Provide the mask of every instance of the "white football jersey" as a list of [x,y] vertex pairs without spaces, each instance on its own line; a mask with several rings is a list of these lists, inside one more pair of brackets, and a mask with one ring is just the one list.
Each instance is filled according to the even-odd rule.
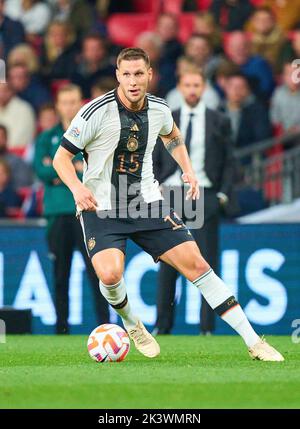
[[169,135],[173,128],[173,118],[167,103],[163,99],[147,94],[144,108],[139,111],[132,111],[125,107],[120,100],[115,89],[102,96],[95,99],[83,106],[74,118],[70,126],[64,134],[61,145],[75,155],[82,150],[84,158],[84,164],[83,183],[91,190],[97,201],[100,210],[109,210],[116,206],[123,206],[123,201],[128,202],[137,196],[141,197],[141,201],[148,203],[163,199],[159,189],[159,185],[153,173],[152,153],[159,135]]

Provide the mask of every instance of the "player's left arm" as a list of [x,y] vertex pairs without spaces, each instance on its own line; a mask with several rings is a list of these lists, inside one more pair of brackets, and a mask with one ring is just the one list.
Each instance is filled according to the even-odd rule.
[[160,135],[165,147],[180,167],[183,173],[182,175],[182,179],[184,183],[188,183],[190,187],[187,193],[187,198],[198,199],[200,194],[199,185],[198,181],[192,167],[191,161],[188,154],[184,141],[178,128],[174,122],[173,128],[170,134],[166,135]]

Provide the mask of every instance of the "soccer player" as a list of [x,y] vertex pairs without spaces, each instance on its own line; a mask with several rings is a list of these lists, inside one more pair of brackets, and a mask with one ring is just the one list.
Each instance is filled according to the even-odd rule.
[[[152,163],[152,152],[159,135],[165,146],[181,168],[183,182],[189,185],[186,198],[199,199],[199,187],[185,145],[168,106],[164,100],[147,93],[147,87],[153,75],[148,55],[140,48],[126,48],[118,55],[116,75],[119,87],[83,106],[64,135],[61,145],[56,153],[53,164],[61,180],[70,188],[77,206],[85,238],[86,247],[100,282],[100,289],[103,295],[120,316],[127,331],[139,351],[151,359],[159,354],[160,348],[156,340],[147,330],[131,308],[128,299],[123,274],[124,268],[126,240],[131,239],[152,256],[155,261],[161,260],[171,265],[195,285],[218,315],[242,337],[252,358],[267,361],[284,361],[282,355],[256,334],[242,309],[227,286],[214,272],[202,256],[190,232],[172,209],[167,207],[153,174]],[[85,162],[83,182],[78,179],[71,159],[80,151],[84,154]],[[140,216],[131,215],[130,209],[137,198]]]

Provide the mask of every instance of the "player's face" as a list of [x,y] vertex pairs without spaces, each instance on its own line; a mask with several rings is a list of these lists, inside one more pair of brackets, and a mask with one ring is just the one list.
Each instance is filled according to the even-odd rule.
[[202,77],[198,74],[186,73],[180,79],[179,85],[179,89],[183,96],[187,104],[192,107],[196,106],[200,100],[203,93],[205,87],[205,83]]
[[65,121],[70,122],[74,117],[80,109],[82,105],[82,101],[80,93],[76,90],[72,91],[61,92],[58,96],[56,106],[57,111],[62,120]]
[[145,99],[144,98],[147,91],[148,85],[152,78],[152,69],[147,67],[145,61],[141,59],[126,61],[128,60],[122,60],[116,72],[117,79],[120,85],[120,89],[123,95],[131,105],[136,105]]

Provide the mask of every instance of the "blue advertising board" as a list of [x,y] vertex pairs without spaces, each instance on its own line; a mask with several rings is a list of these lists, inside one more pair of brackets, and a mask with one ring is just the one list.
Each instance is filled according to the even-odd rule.
[[[243,307],[250,321],[259,333],[272,334],[291,334],[293,320],[300,318],[300,224],[277,224],[251,225],[223,224],[220,229],[220,270],[221,276],[231,289]],[[49,257],[45,236],[45,228],[36,226],[0,226],[0,306],[7,305],[17,308],[31,308],[34,318],[33,333],[53,333],[56,318],[53,298],[52,275],[52,263]],[[153,262],[152,258],[133,243],[128,241],[125,278],[132,307],[150,329],[154,326],[156,316],[156,280],[158,265]],[[92,295],[81,254],[76,251],[73,256],[70,283],[70,310],[69,320],[72,333],[89,333],[96,325]],[[179,276],[176,288],[176,319],[173,334],[199,334],[200,295],[198,289]],[[216,329],[216,334],[231,334],[232,330],[218,317]],[[115,313],[111,311],[111,323],[118,323]]]

